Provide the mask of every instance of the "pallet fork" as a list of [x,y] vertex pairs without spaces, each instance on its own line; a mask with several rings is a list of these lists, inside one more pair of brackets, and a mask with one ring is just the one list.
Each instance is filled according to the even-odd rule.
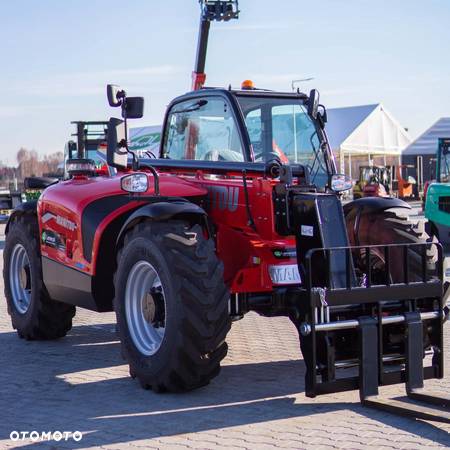
[[[418,404],[407,403],[396,399],[381,399],[378,392],[380,369],[379,353],[372,350],[377,347],[379,339],[376,319],[369,317],[359,319],[359,329],[361,356],[359,372],[360,386],[360,398],[363,405],[380,410],[413,418],[440,422],[445,423],[450,423],[450,411],[442,411]],[[450,410],[450,398],[436,393],[424,391],[424,378],[423,355],[418,349],[422,348],[423,336],[423,324],[420,313],[416,312],[405,313],[406,335],[405,376],[406,380],[406,393],[408,398],[424,403],[429,403]],[[443,351],[432,356],[439,359],[438,365],[441,372],[443,367]],[[438,377],[442,378],[443,374],[439,372]],[[432,320],[440,320],[439,316]]]
[[[359,389],[361,403],[365,406],[407,417],[450,424],[450,397],[424,390],[424,379],[443,378],[444,356],[443,327],[448,311],[446,304],[450,289],[445,294],[442,281],[443,257],[441,244],[428,244],[401,244],[324,248],[310,250],[306,257],[306,273],[308,286],[305,291],[303,316],[310,319],[297,325],[306,366],[305,392],[308,397],[324,394]],[[362,249],[366,252],[367,260],[376,247],[384,252],[387,261],[394,246],[403,247],[405,267],[403,282],[392,283],[387,263],[385,283],[372,283],[369,269],[364,285],[354,285],[354,276],[353,255]],[[330,268],[332,259],[340,258],[345,267],[341,276],[346,281],[339,287],[333,286],[332,271],[326,287],[315,287],[312,259],[320,254],[325,258],[324,263]],[[350,360],[339,360],[333,344],[333,332],[352,331],[357,332],[359,353],[358,357]],[[383,346],[383,327],[394,325],[403,331],[402,353],[396,354],[389,353]],[[410,281],[408,274],[408,261],[410,249],[422,245],[422,274],[420,280]],[[366,304],[366,309],[372,311],[371,315],[358,317],[353,320],[337,320],[335,311],[343,305]],[[379,397],[379,386],[405,383],[407,398],[420,403]],[[431,276],[426,264],[426,250],[429,245],[435,245],[439,254],[435,274]],[[392,314],[385,306],[393,301],[403,305],[403,312]],[[424,351],[424,325],[432,330],[427,352]],[[358,376],[338,376],[339,369],[352,369],[358,368]],[[425,354],[433,354],[430,365],[424,366],[423,362]],[[432,408],[421,404],[430,403],[443,409]]]

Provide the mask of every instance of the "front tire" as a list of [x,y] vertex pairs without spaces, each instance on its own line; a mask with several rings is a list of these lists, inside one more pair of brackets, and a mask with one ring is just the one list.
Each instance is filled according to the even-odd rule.
[[198,225],[191,226],[183,221],[164,223],[143,222],[126,233],[123,246],[118,255],[118,266],[115,278],[115,308],[124,358],[129,362],[131,376],[136,377],[144,388],[150,388],[157,392],[164,391],[176,392],[189,390],[205,385],[219,373],[221,360],[226,356],[227,350],[225,339],[231,325],[228,310],[229,293],[223,281],[223,268],[215,254],[213,240],[205,238],[202,228]]
[[72,319],[76,313],[74,306],[55,301],[50,298],[43,283],[39,238],[39,230],[37,220],[34,216],[23,215],[12,219],[5,243],[3,276],[5,285],[5,295],[13,328],[17,330],[19,336],[28,340],[43,340],[59,338],[65,336],[72,326]]

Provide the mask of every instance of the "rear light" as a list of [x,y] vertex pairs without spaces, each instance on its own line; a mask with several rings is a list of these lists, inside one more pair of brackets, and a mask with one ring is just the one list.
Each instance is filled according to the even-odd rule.
[[128,192],[135,193],[139,193],[146,192],[148,188],[148,178],[146,174],[142,173],[136,173],[125,176],[121,178],[121,189]]
[[90,176],[94,174],[95,170],[95,162],[90,159],[74,158],[66,160],[66,169],[67,173],[71,176]]

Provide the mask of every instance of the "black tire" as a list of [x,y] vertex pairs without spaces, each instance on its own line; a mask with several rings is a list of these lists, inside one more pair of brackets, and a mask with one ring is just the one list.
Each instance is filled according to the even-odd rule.
[[[350,244],[355,245],[400,244],[398,243],[417,244],[429,243],[426,249],[426,263],[429,276],[436,276],[437,247],[431,243],[435,241],[424,230],[412,224],[408,218],[397,213],[393,210],[385,210],[378,213],[362,215],[356,237],[354,233],[354,217],[348,217],[347,222]],[[409,281],[419,281],[422,276],[422,253],[423,246],[411,246],[408,253]],[[392,248],[390,258],[391,278],[393,282],[400,282],[404,281],[403,263],[404,257],[402,248]],[[374,269],[379,269],[380,276],[385,277],[384,271],[385,257],[383,250],[374,251],[372,266],[379,265]],[[364,271],[365,265],[365,254],[363,249],[357,262]]]
[[[190,390],[205,385],[220,372],[220,361],[226,356],[227,346],[225,339],[231,325],[228,309],[229,292],[223,281],[223,264],[216,258],[213,240],[205,238],[202,228],[198,225],[191,226],[183,221],[173,221],[168,223],[146,222],[138,224],[126,234],[123,245],[118,255],[118,267],[115,276],[115,308],[123,355],[129,364],[131,377],[136,377],[144,388],[160,392],[164,391],[177,392]],[[150,294],[153,317],[144,319],[156,329],[163,323],[165,331],[161,342],[152,354],[141,352],[132,336],[137,334],[130,327],[127,317],[127,306],[137,295],[126,295],[127,281],[133,279],[133,269],[140,264],[146,264],[157,273],[161,287],[157,292],[154,287],[145,293],[138,308],[144,317],[144,303]],[[160,322],[156,322],[157,315]]]
[[[24,215],[12,219],[6,239],[4,251],[4,261],[3,272],[5,292],[8,308],[8,312],[11,317],[12,326],[16,329],[19,336],[28,340],[46,340],[60,338],[66,335],[72,326],[72,319],[76,313],[74,306],[55,301],[50,298],[43,283],[39,238],[39,230],[36,217],[32,215]],[[11,263],[12,254],[20,248],[25,251],[28,262],[22,272],[25,286],[30,293],[29,298],[29,306],[23,310],[19,310],[17,295],[13,293],[13,286],[14,268]]]

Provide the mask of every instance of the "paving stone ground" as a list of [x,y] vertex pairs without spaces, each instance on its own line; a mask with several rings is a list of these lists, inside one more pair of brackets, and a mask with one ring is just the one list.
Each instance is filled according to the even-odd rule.
[[[303,377],[305,368],[300,355],[297,333],[290,322],[283,318],[263,318],[251,313],[233,325],[228,341],[230,349],[220,375],[207,387],[185,394],[158,394],[143,390],[128,375],[128,371],[120,356],[119,343],[115,334],[113,314],[97,314],[78,309],[73,329],[65,339],[49,342],[27,342],[19,339],[11,327],[0,280],[0,449],[17,448],[44,449],[75,448],[131,449],[208,449],[212,448],[261,449],[287,448],[294,449],[362,449],[366,448],[389,449],[424,449],[450,446],[450,425],[408,419],[368,409],[360,405],[357,392],[328,395],[313,399],[305,397]],[[10,441],[10,432],[33,431],[81,431],[83,440],[39,443],[30,440]],[[450,375],[444,379],[426,384],[447,393],[450,389]],[[387,387],[381,393],[391,396],[403,395],[402,387]],[[446,325],[447,350],[450,345],[450,326]],[[0,227],[0,254],[4,245]],[[450,359],[448,350],[445,359],[449,367]]]

